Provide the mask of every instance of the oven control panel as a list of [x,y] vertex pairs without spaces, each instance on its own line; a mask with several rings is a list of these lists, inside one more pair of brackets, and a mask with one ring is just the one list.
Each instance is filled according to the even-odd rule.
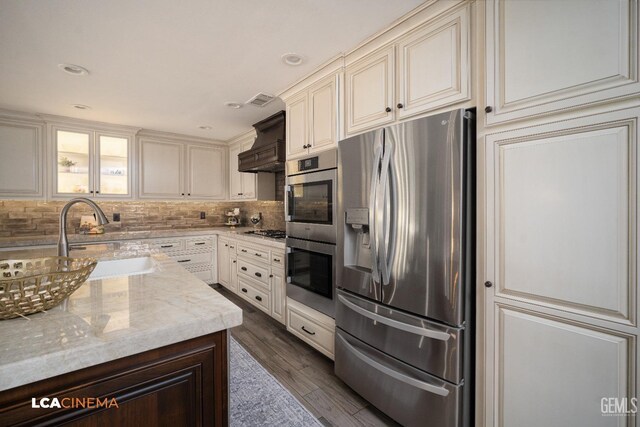
[[301,172],[310,170],[317,169],[319,165],[318,158],[317,156],[315,157],[303,159],[298,161],[298,171]]

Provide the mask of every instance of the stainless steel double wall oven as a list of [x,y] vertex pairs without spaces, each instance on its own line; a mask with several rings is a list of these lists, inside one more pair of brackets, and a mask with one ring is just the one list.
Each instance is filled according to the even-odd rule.
[[286,167],[287,176],[285,190],[285,212],[287,239],[288,266],[287,281],[287,296],[334,318],[334,289],[336,269],[337,215],[337,150],[329,150],[307,158],[287,162]]

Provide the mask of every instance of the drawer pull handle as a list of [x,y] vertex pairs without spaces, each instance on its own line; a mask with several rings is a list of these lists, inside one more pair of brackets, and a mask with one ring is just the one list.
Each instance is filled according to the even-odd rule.
[[207,243],[205,242],[196,242],[195,245],[204,245]]
[[245,252],[246,254],[247,250],[243,249],[241,249],[241,252]]
[[172,245],[162,245],[159,247],[164,248],[170,248],[174,246]]
[[262,297],[258,296],[255,296],[255,299],[259,301],[262,301]]
[[186,259],[184,260],[179,260],[176,262],[182,263],[189,262],[192,260],[190,259]]
[[233,260],[234,265],[237,261],[235,260]]
[[230,246],[231,249],[236,248],[234,246]]
[[317,333],[307,330],[304,325],[300,328],[308,334],[310,335],[314,335]]
[[245,267],[241,267],[241,270],[246,271],[247,271],[247,268]]
[[256,256],[261,257],[262,257],[262,254],[256,253],[255,254]]
[[243,290],[241,291],[247,293],[248,292],[246,288],[242,288],[241,290]]
[[257,272],[253,273],[256,275],[254,276],[261,277],[262,277],[261,273]]
[[276,262],[280,262],[281,260],[277,258],[274,258],[273,261]]
[[274,277],[273,274],[270,274],[269,277],[272,278]]

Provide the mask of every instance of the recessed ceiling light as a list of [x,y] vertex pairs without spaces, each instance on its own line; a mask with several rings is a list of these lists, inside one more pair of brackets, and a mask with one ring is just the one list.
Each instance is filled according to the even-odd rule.
[[303,62],[303,58],[301,55],[294,53],[287,53],[283,55],[282,54],[281,58],[284,63],[291,66],[297,66],[302,64]]
[[88,75],[89,71],[85,68],[77,65],[70,64],[66,64],[62,63],[63,64],[58,64],[58,67],[65,72],[72,75]]
[[198,128],[204,130],[208,130],[212,129],[212,127],[207,125],[201,125],[203,126],[198,126]]
[[91,107],[86,105],[80,104],[73,104],[72,106],[77,109],[82,110],[87,110],[91,109]]
[[242,104],[241,103],[233,102],[225,102],[224,105],[230,108],[237,109],[241,108],[242,106]]

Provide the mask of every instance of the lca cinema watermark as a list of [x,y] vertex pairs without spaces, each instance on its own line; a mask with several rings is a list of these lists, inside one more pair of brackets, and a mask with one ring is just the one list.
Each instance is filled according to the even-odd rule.
[[635,416],[638,410],[638,399],[635,397],[629,398],[625,397],[621,398],[615,397],[603,397],[600,402],[601,408],[601,412],[603,416]]
[[84,409],[113,408],[119,408],[118,403],[116,398],[112,398],[106,397],[102,398],[90,397],[73,397],[55,398],[44,397],[40,398],[32,398],[31,403],[31,408],[38,408],[51,409],[55,408],[74,409],[80,408]]

